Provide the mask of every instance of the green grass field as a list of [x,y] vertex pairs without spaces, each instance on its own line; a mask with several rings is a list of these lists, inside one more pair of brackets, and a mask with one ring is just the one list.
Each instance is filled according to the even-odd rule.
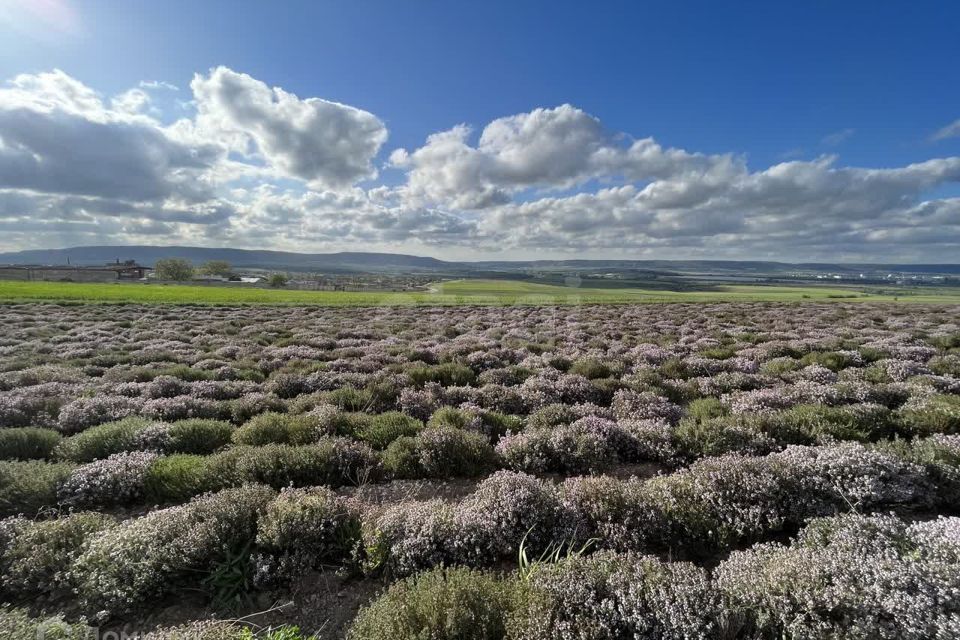
[[960,290],[944,288],[933,289],[885,288],[881,291],[839,286],[798,286],[730,285],[706,287],[704,291],[673,291],[615,288],[580,288],[506,280],[456,280],[436,283],[429,292],[417,293],[305,291],[277,289],[128,283],[75,283],[0,281],[0,303],[35,301],[91,303],[163,303],[230,305],[241,304],[345,306],[491,304],[564,304],[753,301],[788,302],[823,301],[891,301],[960,304]]

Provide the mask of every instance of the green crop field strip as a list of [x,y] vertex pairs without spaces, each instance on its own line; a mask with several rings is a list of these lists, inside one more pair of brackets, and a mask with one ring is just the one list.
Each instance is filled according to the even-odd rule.
[[838,286],[797,286],[733,285],[707,286],[701,291],[670,291],[635,288],[582,288],[506,280],[480,280],[464,279],[436,283],[429,292],[342,292],[207,286],[130,283],[83,283],[0,281],[0,302],[46,301],[50,302],[196,304],[229,305],[240,304],[346,306],[497,304],[565,304],[750,301],[787,302],[820,301],[892,301],[955,304],[960,303],[960,289],[936,288],[919,289],[886,287],[881,290]]

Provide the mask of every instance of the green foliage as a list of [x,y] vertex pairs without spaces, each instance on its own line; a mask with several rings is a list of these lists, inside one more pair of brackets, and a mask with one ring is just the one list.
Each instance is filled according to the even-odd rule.
[[58,432],[51,429],[31,427],[0,429],[0,459],[13,460],[22,460],[45,459],[51,457],[54,450],[63,438]]
[[234,428],[229,422],[205,419],[187,419],[172,423],[167,432],[170,439],[168,450],[172,453],[195,454],[209,454],[230,443]]
[[783,412],[773,414],[766,418],[767,431],[783,440],[788,440],[783,434],[803,434],[803,438],[811,442],[823,442],[833,440],[847,440],[868,441],[888,437],[893,433],[895,426],[893,414],[886,408],[881,406],[865,407],[836,407],[818,404],[796,405]]
[[282,288],[286,286],[289,282],[289,278],[286,274],[280,273],[272,273],[268,279],[268,283],[271,287],[276,288]]
[[449,406],[443,406],[436,410],[430,417],[427,423],[427,427],[447,427],[459,429],[468,429],[477,418],[476,414],[470,411]]
[[933,346],[944,351],[949,351],[955,349],[960,348],[960,333],[955,333],[951,334],[934,336],[928,338],[928,342]]
[[338,389],[327,392],[324,396],[325,402],[334,406],[343,411],[354,412],[361,412],[366,411],[374,404],[374,398],[372,393],[366,389],[357,389],[349,384]]
[[463,568],[433,570],[393,584],[385,594],[360,611],[346,636],[350,640],[388,640],[411,639],[438,640],[502,640],[506,635],[508,614],[512,607],[516,588],[514,582],[497,580],[494,575]]
[[559,425],[572,423],[578,418],[569,405],[562,404],[550,404],[536,411],[528,416],[527,421],[527,428],[534,429],[551,428]]
[[903,430],[908,435],[922,436],[936,434],[951,434],[960,433],[960,396],[954,395],[936,394],[925,398],[919,403],[906,405],[898,411]]
[[487,472],[495,466],[496,455],[487,438],[479,434],[450,427],[427,428],[416,436],[398,438],[389,445],[383,455],[383,465],[388,473],[399,478],[420,478],[472,477]]
[[461,386],[472,385],[476,379],[476,373],[468,366],[452,362],[435,365],[419,366],[410,369],[406,372],[415,386],[422,386],[429,382],[435,382],[445,386]]
[[169,281],[188,281],[194,276],[194,268],[188,260],[176,258],[156,260],[154,267],[154,272],[157,279]]
[[57,502],[57,488],[68,477],[76,466],[70,463],[53,463],[42,461],[0,461],[0,516],[19,514],[34,515],[43,509],[55,506]]
[[801,366],[807,366],[815,364],[825,367],[835,372],[839,371],[850,366],[854,363],[850,356],[837,352],[811,352],[801,357],[800,362]]
[[152,463],[147,472],[144,489],[147,500],[158,503],[182,502],[192,497],[221,486],[222,479],[212,475],[208,457],[189,454],[176,454],[159,458]]
[[253,539],[237,540],[233,545],[220,550],[218,557],[207,574],[201,579],[200,584],[207,594],[213,607],[221,611],[235,612],[252,605],[252,593],[254,589],[254,579],[255,569],[251,556]]
[[927,363],[933,373],[939,375],[952,376],[960,379],[960,356],[956,355],[951,355],[947,356],[937,356],[933,358]]
[[668,379],[676,379],[685,380],[692,377],[693,373],[689,369],[687,365],[679,358],[675,357],[671,357],[663,362],[658,369],[661,376]]
[[205,275],[220,276],[228,278],[233,275],[232,265],[227,261],[223,260],[210,260],[201,265],[199,269],[200,273]]
[[421,421],[400,412],[394,411],[376,415],[367,423],[355,431],[357,437],[369,443],[374,449],[381,450],[385,449],[395,440],[400,437],[416,435],[424,426]]
[[556,564],[569,558],[578,558],[583,556],[599,542],[599,538],[591,538],[580,544],[576,544],[573,538],[566,541],[550,541],[536,557],[532,557],[527,539],[532,530],[528,530],[521,541],[518,552],[518,575],[521,580],[529,580],[537,569],[546,564]]
[[69,623],[61,616],[34,618],[24,609],[11,608],[5,604],[0,606],[0,637],[12,640],[94,640],[97,630],[82,623]]
[[400,388],[392,381],[381,380],[369,383],[364,389],[369,398],[367,407],[367,411],[379,413],[389,411],[396,408],[400,392]]
[[53,519],[26,523],[17,531],[3,552],[0,564],[3,568],[2,585],[4,590],[22,597],[32,597],[44,593],[66,594],[71,586],[66,568],[79,555],[86,540],[90,537],[101,532],[115,524],[111,518],[102,514],[87,512],[80,512]]
[[242,445],[208,457],[208,468],[212,478],[226,486],[237,486],[247,483],[262,483],[273,487],[326,485],[337,486],[360,483],[377,471],[378,461],[375,452],[366,445],[339,438],[325,438],[314,444],[298,446],[279,444],[270,444],[258,447]]
[[286,414],[271,412],[266,412],[255,416],[232,433],[232,441],[237,444],[258,446],[271,443],[290,444],[307,444],[316,440],[318,436],[319,419],[309,414]]
[[[48,300],[72,303],[93,302],[162,304],[177,303],[233,305],[242,304],[287,304],[339,306],[424,305],[455,305],[472,304],[495,305],[523,304],[530,305],[611,304],[652,302],[798,301],[808,299],[827,302],[832,300],[827,293],[834,290],[821,286],[797,287],[771,287],[767,285],[737,285],[734,290],[672,291],[632,288],[602,289],[578,289],[514,281],[470,279],[443,283],[437,293],[403,292],[363,292],[280,290],[276,289],[170,285],[160,287],[146,286],[139,283],[72,283],[27,281],[0,281],[0,300]],[[900,301],[955,304],[959,297],[953,291],[922,293],[911,292]],[[896,301],[898,293],[897,289],[887,289],[887,293],[866,295],[862,300]],[[552,346],[531,344],[537,350],[550,350]],[[657,341],[668,340],[658,336]]]
[[490,438],[491,442],[496,443],[500,438],[508,433],[517,433],[523,429],[523,420],[520,416],[490,411],[484,411],[480,417],[484,426],[484,430]]
[[59,444],[54,453],[58,459],[84,463],[106,458],[115,453],[133,450],[139,434],[152,423],[147,419],[136,417],[131,417],[120,420],[97,425],[65,439]]
[[757,433],[741,426],[734,420],[723,417],[696,419],[692,417],[686,417],[681,420],[674,433],[677,446],[688,458],[695,458],[720,455],[728,452],[749,450],[759,444],[759,438]]
[[889,353],[881,349],[872,347],[860,346],[857,349],[864,361],[868,363],[872,363],[889,357]]
[[701,351],[700,355],[706,358],[721,360],[725,360],[732,357],[736,354],[736,349],[730,345],[721,345],[707,348]]
[[781,376],[787,373],[798,370],[801,366],[800,361],[788,356],[783,356],[772,359],[765,362],[761,365],[760,370],[763,374],[774,376]]
[[708,398],[699,398],[690,402],[685,411],[685,417],[696,422],[704,422],[710,419],[725,416],[729,414],[729,409],[717,398],[710,397]]
[[589,379],[610,378],[614,373],[614,369],[606,363],[594,358],[586,358],[574,361],[570,367],[568,372],[576,375],[580,375]]

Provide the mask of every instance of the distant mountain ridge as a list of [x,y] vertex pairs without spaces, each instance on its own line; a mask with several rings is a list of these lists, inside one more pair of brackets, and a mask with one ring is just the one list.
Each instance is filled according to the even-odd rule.
[[212,260],[226,260],[236,267],[251,268],[296,270],[381,271],[399,268],[433,271],[453,265],[437,259],[399,254],[356,252],[345,252],[325,254],[311,254],[279,251],[175,246],[90,246],[43,250],[28,250],[0,254],[0,264],[60,264],[97,265],[115,261],[134,260],[146,266],[151,266],[158,260],[166,258],[182,258],[197,264]]
[[150,267],[158,260],[171,257],[187,259],[196,264],[212,260],[226,260],[236,267],[301,271],[372,273],[394,271],[461,274],[465,273],[562,269],[582,270],[625,269],[672,273],[715,273],[766,274],[796,271],[812,271],[854,274],[863,271],[888,271],[900,273],[960,275],[960,264],[824,263],[792,263],[768,261],[688,260],[600,260],[450,261],[427,257],[402,254],[367,252],[303,253],[281,251],[177,246],[119,245],[103,245],[0,253],[0,264],[57,264],[98,265],[116,261],[133,260]]

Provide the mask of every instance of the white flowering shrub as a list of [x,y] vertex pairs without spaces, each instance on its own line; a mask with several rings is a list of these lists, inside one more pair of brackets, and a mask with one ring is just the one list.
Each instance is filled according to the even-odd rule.
[[637,392],[626,390],[621,390],[616,393],[613,400],[612,408],[615,416],[618,420],[630,421],[656,419],[664,420],[671,424],[678,422],[682,415],[682,408],[671,402],[667,398],[648,392]]
[[915,640],[956,637],[960,629],[960,518],[947,518],[910,524],[891,516],[864,516],[853,514],[813,521],[789,546],[772,543],[758,545],[746,551],[735,551],[715,572],[716,584],[732,613],[740,618],[743,637],[843,638]]
[[795,520],[818,515],[827,515],[841,510],[869,511],[881,506],[912,505],[922,506],[933,499],[932,487],[923,469],[892,455],[868,448],[858,443],[840,443],[835,445],[812,447],[792,446],[768,457],[771,463],[782,469],[783,479],[781,486],[793,485],[788,489],[793,495],[792,507]]
[[398,478],[419,478],[465,476],[475,476],[494,468],[497,455],[486,438],[480,434],[452,427],[426,428],[417,435],[397,438],[388,446],[383,455],[383,463],[387,472]]
[[[955,304],[891,306],[839,301],[798,305],[738,303],[662,306],[490,307],[294,308],[6,304],[0,317],[0,516],[22,515],[0,523],[0,557],[22,526],[48,532],[18,546],[7,600],[35,600],[38,608],[80,612],[75,586],[87,605],[145,620],[157,620],[153,599],[172,589],[197,589],[215,567],[243,583],[253,576],[288,597],[286,579],[316,568],[346,576],[360,568],[389,578],[456,564],[499,569],[476,579],[494,584],[500,633],[553,633],[558,637],[637,637],[838,636],[844,609],[810,615],[763,602],[754,610],[722,604],[722,616],[711,619],[697,570],[624,556],[612,574],[572,560],[557,584],[583,597],[590,615],[546,617],[543,626],[513,626],[522,604],[567,602],[508,574],[522,547],[528,558],[559,549],[647,554],[714,565],[730,550],[796,533],[812,517],[893,509],[923,518],[954,512],[960,497],[960,429],[957,425],[959,312]],[[178,508],[155,517],[148,509],[251,483],[263,483],[285,493],[270,504],[270,519],[255,531],[229,504],[218,507],[244,536],[225,529],[204,540],[230,540],[222,547],[187,544],[221,515],[190,520]],[[70,510],[83,505],[130,518],[110,534],[133,543],[111,547],[104,533],[81,534]],[[953,635],[947,599],[929,600],[928,626],[906,624],[916,638]],[[915,545],[949,558],[942,534],[917,534]],[[863,597],[870,611],[898,611],[894,589],[887,605],[873,591]],[[429,589],[456,605],[461,589]],[[126,586],[121,572],[146,566]],[[172,638],[202,630],[186,626],[167,633]],[[68,570],[73,558],[88,569],[84,575]],[[771,611],[767,626],[749,611]],[[827,607],[806,596],[798,606]],[[346,593],[366,584],[347,581]],[[379,634],[391,626],[366,625]]]
[[62,407],[57,417],[57,427],[63,434],[73,434],[92,426],[121,419],[136,414],[139,410],[142,403],[137,399],[120,396],[100,396],[92,398],[79,398]]
[[572,556],[558,563],[535,566],[529,578],[529,591],[512,617],[511,637],[526,640],[571,640],[585,638],[593,640],[617,640],[623,638],[658,638],[674,640],[720,636],[720,599],[712,589],[704,570],[685,562],[663,562],[653,557],[603,552],[587,557]]
[[621,551],[641,551],[653,549],[662,544],[669,534],[668,522],[665,512],[644,496],[644,483],[637,480],[621,481],[605,476],[569,478],[560,487],[560,497],[565,512],[570,519],[568,525],[573,531],[574,540],[581,545],[592,539],[599,547]]
[[299,575],[324,563],[337,565],[348,559],[360,541],[360,527],[359,506],[350,500],[339,497],[326,487],[314,487],[306,489],[284,489],[266,508],[258,523],[256,542],[258,548],[257,567],[257,581],[266,584]]
[[499,471],[485,479],[472,494],[461,503],[456,510],[455,525],[457,535],[454,545],[460,558],[473,565],[489,563],[515,554],[524,540],[533,553],[538,553],[552,543],[563,543],[573,535],[569,520],[554,485],[522,473]]
[[114,454],[102,460],[97,460],[76,468],[59,487],[58,496],[61,503],[71,506],[90,507],[129,504],[137,501],[143,497],[148,469],[159,458],[156,452],[141,452],[137,451]]
[[87,539],[114,526],[114,520],[108,516],[92,512],[78,512],[60,518],[38,521],[23,520],[17,523],[12,535],[0,546],[0,566],[3,570],[0,579],[0,590],[22,597],[33,597],[39,594],[67,595],[72,587],[69,569],[71,564],[81,552]]
[[419,502],[401,502],[391,506],[380,512],[367,515],[363,521],[363,539],[368,570],[381,570],[391,575],[404,576],[444,564],[455,564],[461,558],[453,543],[457,538],[458,530],[455,519],[455,507],[441,500],[431,500]]
[[594,473],[609,468],[618,458],[613,443],[616,436],[590,429],[581,425],[561,425],[552,429],[542,429],[528,430],[501,438],[495,449],[508,469],[530,473],[556,472],[563,473]]
[[182,580],[196,580],[198,574],[212,570],[227,552],[242,547],[255,538],[258,518],[276,494],[266,487],[252,485],[200,497],[185,505],[155,511],[143,517],[131,519],[90,539],[73,565],[71,578],[86,609],[108,616],[129,612],[149,598],[162,595]]
[[703,459],[676,473],[652,479],[644,485],[641,499],[663,514],[669,529],[669,541],[688,547],[693,551],[726,547],[736,541],[755,538],[764,533],[781,529],[787,520],[787,506],[793,499],[791,487],[782,482],[782,475],[768,459],[745,456],[738,454],[728,454],[723,456]]

